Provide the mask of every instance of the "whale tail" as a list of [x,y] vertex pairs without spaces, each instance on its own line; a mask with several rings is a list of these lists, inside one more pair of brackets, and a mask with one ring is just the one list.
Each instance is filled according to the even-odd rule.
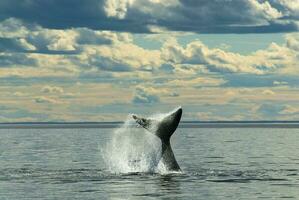
[[132,115],[133,119],[142,127],[146,129],[157,136],[162,140],[162,142],[168,143],[170,138],[177,128],[181,118],[182,114],[182,108],[180,107],[162,117],[160,120],[148,118],[148,119],[136,116],[137,115]]
[[154,119],[148,119],[136,116],[137,115],[132,115],[132,116],[139,125],[144,128],[151,132],[160,138],[162,143],[162,155],[161,159],[164,164],[168,170],[176,171],[180,171],[180,168],[176,160],[170,144],[170,138],[177,128],[181,118],[182,114],[182,109],[180,106],[179,108],[167,114],[159,119],[160,120]]

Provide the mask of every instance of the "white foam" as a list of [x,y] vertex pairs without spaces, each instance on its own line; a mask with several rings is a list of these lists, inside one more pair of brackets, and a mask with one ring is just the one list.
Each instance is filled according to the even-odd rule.
[[[136,122],[133,120],[131,115],[129,115],[123,125],[117,129],[115,129],[110,140],[102,150],[102,154],[105,162],[109,171],[113,173],[121,173],[144,172],[151,172],[164,174],[171,173],[165,166],[163,162],[159,162],[161,158],[161,143],[160,139],[153,134],[142,128],[136,128],[137,126]],[[148,117],[149,119],[153,119],[154,124],[151,124],[151,130],[156,130],[158,123],[164,118],[179,109],[179,107],[167,113],[157,113]]]
[[160,139],[151,133],[142,128],[136,128],[131,125],[136,123],[131,118],[129,115],[128,118],[124,124],[119,128],[115,129],[110,140],[102,150],[102,155],[109,171],[113,173],[120,173],[143,172],[158,172],[161,164],[157,165],[161,157],[161,143]]

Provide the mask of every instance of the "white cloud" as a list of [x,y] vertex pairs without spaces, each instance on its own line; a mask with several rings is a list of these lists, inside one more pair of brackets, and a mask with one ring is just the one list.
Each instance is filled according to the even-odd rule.
[[126,15],[128,8],[135,0],[106,0],[104,6],[104,10],[107,16],[109,17],[113,17],[121,19],[124,19]]
[[90,67],[95,66],[102,70],[113,71],[122,71],[139,70],[146,66],[150,66],[152,67],[159,66],[161,62],[160,56],[160,52],[157,50],[147,50],[137,46],[137,45],[130,43],[122,42],[118,42],[111,45],[102,45],[101,47],[95,46],[86,47],[83,53],[77,57],[79,62],[85,64]]
[[[296,13],[298,5],[297,0],[287,2],[287,0],[277,1],[242,0],[230,0],[226,1],[212,0],[201,1],[195,0],[182,1],[174,0],[140,0],[136,1],[130,0],[105,0],[104,9],[107,16],[122,19],[126,19],[134,21],[138,19],[144,23],[146,27],[150,27],[151,31],[157,32],[168,30],[190,31],[201,32],[233,32],[238,31],[242,32],[246,30],[250,32],[259,31],[264,32],[263,28],[269,28],[269,30],[274,32],[279,31],[275,25],[279,24],[281,29],[290,24],[295,23],[297,14]],[[289,20],[291,16],[293,20]],[[258,28],[261,26],[261,30]]]
[[[249,55],[242,55],[231,52],[227,49],[215,48],[210,48],[198,40],[188,43],[185,47],[179,44],[175,37],[169,37],[160,50],[155,50],[145,49],[135,45],[131,34],[125,33],[116,33],[108,31],[96,31],[85,28],[62,30],[55,30],[45,29],[41,27],[36,27],[28,34],[28,28],[26,34],[16,40],[23,49],[39,52],[48,55],[35,55],[29,56],[37,61],[39,66],[48,66],[52,68],[56,67],[68,71],[78,72],[79,67],[82,71],[95,67],[104,71],[132,71],[136,70],[145,71],[163,71],[162,66],[172,66],[172,72],[179,74],[194,75],[208,72],[206,71],[217,72],[250,73],[255,74],[278,73],[292,74],[299,71],[297,66],[298,60],[298,34],[289,34],[286,38],[286,45],[271,44],[267,49],[257,51]],[[76,56],[68,56],[64,54],[76,51]],[[6,24],[14,24],[16,20],[10,20]],[[21,22],[17,21],[21,27],[25,27]],[[12,28],[5,28],[10,31],[15,30]],[[50,55],[56,52],[61,55]],[[9,64],[13,61],[9,61],[4,64]]]
[[0,37],[9,38],[24,37],[28,35],[30,31],[21,21],[21,20],[14,18],[10,18],[6,19],[1,22],[0,23]]
[[149,2],[156,4],[157,4],[168,7],[171,6],[176,6],[180,4],[178,0],[149,0]]
[[225,83],[226,81],[221,78],[205,77],[196,77],[198,78],[188,79],[179,79],[171,80],[167,82],[167,85],[171,87],[195,87],[193,88],[200,87],[218,86],[219,86]]
[[22,92],[16,91],[18,92],[14,92],[13,95],[17,97],[21,97],[26,96],[26,94]]
[[291,49],[298,52],[299,50],[299,34],[297,33],[295,34],[287,34],[285,38],[286,38],[286,46]]
[[56,104],[61,103],[57,100],[49,97],[41,96],[39,97],[35,97],[35,100],[34,98],[35,103],[39,103],[41,104],[45,103],[49,104],[47,103],[52,104]]
[[273,90],[267,89],[263,91],[262,94],[267,95],[273,95],[276,93],[272,91]]
[[47,86],[49,85],[45,86],[41,89],[41,92],[46,93],[64,93],[64,91],[62,87],[52,86]]
[[154,92],[147,88],[141,86],[137,86],[135,89],[135,93],[133,97],[132,102],[135,104],[151,104],[160,102],[160,99],[158,95],[154,94]]
[[[298,91],[292,90],[293,80],[288,80],[288,75],[296,76],[298,70],[298,34],[287,34],[285,44],[271,44],[268,48],[246,55],[235,53],[226,48],[217,47],[211,48],[197,40],[184,45],[180,44],[175,37],[164,35],[160,38],[168,39],[160,49],[147,49],[135,44],[131,34],[106,31],[99,31],[83,28],[64,30],[52,30],[39,27],[26,33],[20,33],[18,38],[6,31],[6,36],[16,40],[21,47],[34,52],[27,53],[13,52],[4,52],[0,53],[1,60],[0,77],[9,84],[17,84],[25,83],[29,85],[38,82],[37,86],[29,92],[24,90],[20,93],[6,89],[1,98],[4,103],[10,102],[14,106],[25,105],[30,108],[37,109],[41,112],[51,112],[51,117],[59,118],[57,111],[65,113],[60,118],[69,119],[80,118],[79,110],[76,117],[72,116],[72,111],[68,110],[64,103],[69,103],[76,106],[89,105],[96,106],[113,103],[162,105],[167,101],[171,105],[177,105],[183,102],[199,107],[206,104],[218,107],[230,105],[239,108],[245,105],[250,110],[250,104],[262,104],[267,101],[288,103],[298,100]],[[240,74],[257,77],[257,74],[268,74],[276,77],[265,81],[272,87],[256,89],[236,88],[230,85],[230,77],[236,77]],[[262,112],[261,118],[269,115],[273,112],[278,116],[296,112],[295,106],[282,109],[266,105],[256,108],[256,113]],[[204,117],[211,119],[226,119],[218,113],[208,114],[202,111]],[[231,119],[240,119],[246,115],[230,114]],[[96,114],[81,116],[87,119],[96,119]],[[52,111],[46,110],[47,104],[56,104]],[[66,85],[73,82],[75,89],[69,90]],[[73,51],[78,50],[73,54],[58,51]],[[28,96],[34,97],[28,104]],[[44,48],[49,51],[38,52]],[[291,87],[273,87],[288,85]],[[10,92],[12,96],[5,97]],[[74,81],[82,83],[76,85]],[[53,81],[48,83],[49,78]],[[101,86],[108,83],[106,87]],[[284,77],[279,77],[282,73]]]
[[57,30],[45,29],[39,28],[39,30],[33,32],[29,35],[27,40],[29,40],[31,44],[42,50],[45,49],[55,51],[71,51],[76,49],[76,42],[75,40],[78,34],[76,31],[70,29],[68,30]]
[[299,0],[281,0],[277,1],[274,1],[284,7],[286,9],[285,14],[285,15],[290,16],[294,15],[297,16],[299,15]]
[[17,40],[19,42],[20,46],[27,50],[36,50],[36,47],[33,45],[27,42],[25,38],[21,38]]
[[98,31],[85,28],[76,28],[78,29],[73,29],[77,34],[76,40],[78,44],[85,45],[108,45],[112,43],[122,42],[126,42],[128,43],[132,42],[132,39],[131,34],[127,33],[116,32],[106,31]]
[[275,8],[270,5],[269,1],[260,2],[257,0],[250,0],[248,2],[250,6],[251,4],[252,10],[252,12],[257,16],[261,16],[261,17],[271,21],[281,17],[283,16],[283,14]]
[[2,70],[4,71],[8,71],[9,73],[13,71],[14,73],[15,71],[15,69],[6,69],[9,68],[14,68],[19,66],[26,67],[33,67],[37,65],[37,60],[35,59],[31,56],[27,54],[23,54],[17,53],[16,54],[12,53],[7,53],[5,52],[1,53],[0,51],[0,67],[1,65],[0,71],[0,76],[4,76],[6,74],[2,73],[1,74]]
[[21,3],[17,0],[2,0],[0,10],[2,19],[6,19],[10,17],[17,17],[31,24],[38,24],[43,27],[65,29],[71,27],[75,28],[85,26],[92,29],[107,30],[114,30],[136,32],[148,31],[147,27],[152,26],[159,27],[166,30],[183,31],[188,31],[202,33],[226,33],[279,32],[287,32],[299,30],[294,25],[298,19],[298,0],[194,0],[102,0],[80,1],[72,2],[72,9],[69,8],[69,4],[65,4],[58,0],[53,0],[49,3],[43,1],[38,3]]
[[284,81],[273,81],[273,85],[277,86],[284,85],[288,85],[288,82]]
[[[162,54],[161,56],[164,60],[164,62],[171,63],[175,66],[179,64],[189,65],[194,66],[189,69],[202,71],[203,67],[213,72],[228,72],[241,73],[264,74],[276,72],[277,73],[285,73],[290,74],[297,70],[298,72],[297,62],[298,64],[298,51],[295,50],[297,39],[295,36],[289,36],[288,41],[288,45],[280,45],[273,43],[266,49],[257,51],[249,55],[243,55],[225,50],[223,50],[216,48],[209,48],[200,41],[194,41],[187,44],[185,48],[183,47],[173,38],[165,42],[161,50]],[[293,44],[291,49],[291,44]]]
[[286,115],[293,114],[299,114],[299,107],[289,106],[291,105],[286,105],[285,108],[279,113],[282,114]]

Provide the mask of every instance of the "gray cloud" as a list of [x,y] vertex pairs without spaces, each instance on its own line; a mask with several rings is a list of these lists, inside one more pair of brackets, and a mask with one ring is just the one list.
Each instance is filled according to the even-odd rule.
[[165,63],[169,63],[175,66],[175,71],[180,71],[178,70],[194,73],[200,73],[202,69],[206,69],[211,72],[215,72],[224,74],[234,72],[241,73],[264,74],[274,72],[292,73],[296,71],[296,65],[298,58],[296,47],[298,40],[295,34],[289,34],[287,44],[281,45],[277,45],[276,43],[272,43],[265,49],[257,51],[248,55],[244,55],[216,48],[210,48],[201,42],[199,41],[194,41],[189,43],[185,47],[181,45],[173,38],[164,43],[161,51],[162,57]]
[[286,40],[286,46],[289,48],[294,50],[298,52],[299,50],[299,35],[287,35]]
[[11,67],[17,65],[24,66],[36,66],[37,63],[35,59],[29,57],[25,54],[19,53],[13,54],[8,53],[4,54],[0,54],[0,68],[3,67]]
[[1,112],[0,117],[2,122],[12,122],[19,121],[17,122],[30,121],[47,121],[49,116],[48,114],[42,113],[32,112],[24,109],[20,109],[12,108],[7,112]]
[[159,96],[156,95],[151,92],[146,90],[146,88],[142,87],[137,87],[135,91],[135,93],[132,102],[135,104],[151,104],[160,102],[160,100]]
[[125,72],[130,71],[132,70],[131,66],[124,63],[120,61],[119,62],[110,58],[99,56],[101,55],[94,55],[88,59],[88,66],[92,67],[96,67],[101,70],[105,71],[120,72]]
[[123,20],[125,21],[107,17],[104,11],[104,0],[85,0],[87,1],[75,0],[71,1],[65,0],[56,0],[44,1],[34,0],[28,1],[8,0],[0,1],[0,20],[6,19],[12,17],[20,19],[31,24],[38,24],[44,27],[52,29],[64,29],[78,27],[87,27],[92,29],[121,31],[140,32],[148,32],[147,28],[145,27],[143,23],[139,23]]
[[34,98],[34,102],[37,103],[44,104],[42,103],[50,104],[54,104],[59,103],[58,101],[49,97],[42,96],[40,97],[36,97]]
[[96,33],[96,32],[86,28],[81,28],[77,30],[79,34],[79,35],[76,40],[78,44],[86,44],[97,45],[101,45],[105,44],[108,45],[113,43],[112,38],[106,37],[102,37],[104,36]]
[[62,87],[55,86],[51,86],[48,85],[44,86],[41,90],[41,92],[46,93],[60,93],[60,94],[64,93],[64,91]]
[[257,113],[261,114],[265,120],[271,120],[276,118],[285,108],[285,106],[284,105],[269,103],[264,103],[259,106],[257,110]]
[[0,38],[0,52],[26,52],[30,50],[30,48],[29,50],[23,42],[22,44],[22,40],[15,38]]
[[[80,28],[61,30],[43,28],[39,26],[35,26],[31,25],[25,23],[20,20],[13,18],[11,18],[0,22],[0,52],[16,52],[31,53],[54,54],[78,54],[82,52],[84,45],[111,45],[116,42],[120,41],[125,42],[131,42],[131,37],[126,33],[114,33],[110,31],[97,31],[86,28]],[[16,25],[20,27],[20,29],[16,29]]]
[[78,27],[85,27],[93,29],[134,32],[150,32],[155,26],[177,31],[189,31],[203,33],[250,33],[283,32],[298,31],[297,19],[298,21],[298,10],[291,4],[286,1],[270,0],[261,1],[255,0],[183,0],[150,1],[144,0],[133,1],[125,0],[119,0],[118,3],[113,3],[109,0],[85,0],[87,1],[73,0],[71,3],[66,0],[57,0],[43,1],[33,0],[29,1],[3,0],[0,4],[0,21],[12,17],[21,19],[31,24],[37,24],[49,28],[62,29]]

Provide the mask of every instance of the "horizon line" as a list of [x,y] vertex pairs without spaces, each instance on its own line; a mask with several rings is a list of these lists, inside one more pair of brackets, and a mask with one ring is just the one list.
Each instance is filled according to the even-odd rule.
[[[299,123],[299,120],[187,120],[186,121],[182,121],[179,123]],[[24,122],[20,121],[22,122],[0,122],[0,126],[2,124],[118,124],[126,122],[124,121],[36,121]]]

